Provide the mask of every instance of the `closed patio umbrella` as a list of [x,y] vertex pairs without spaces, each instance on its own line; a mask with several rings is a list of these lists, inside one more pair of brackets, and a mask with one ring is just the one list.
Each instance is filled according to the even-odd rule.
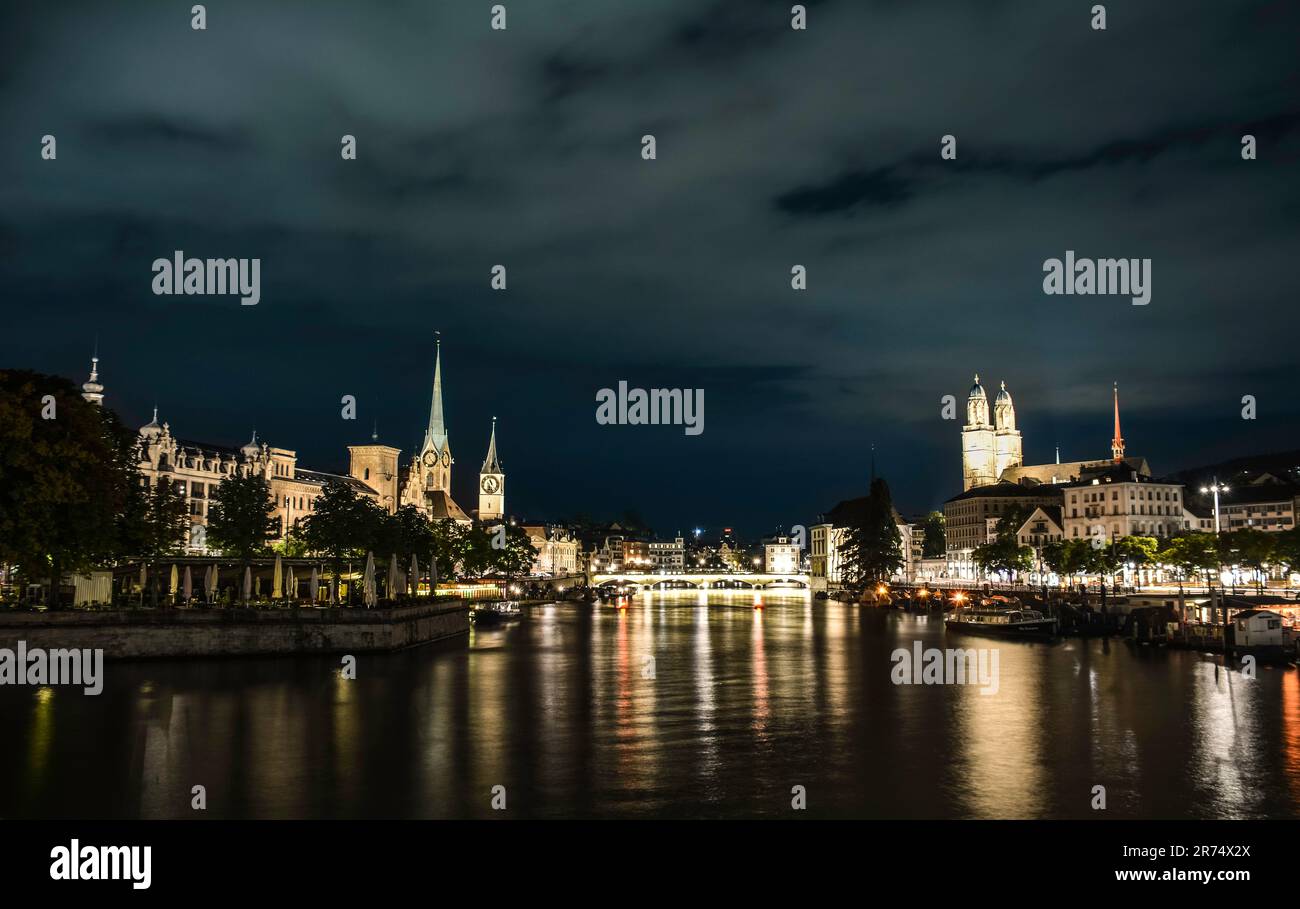
[[395,600],[401,588],[400,575],[396,555],[394,552],[390,557],[390,561],[386,581],[386,597]]
[[313,564],[309,581],[309,596],[313,603],[317,601],[319,581],[317,567]]
[[182,597],[183,601],[188,603],[192,596],[193,588],[192,573],[190,565],[186,565],[182,585]]
[[296,581],[292,565],[287,568],[287,574],[285,584],[285,593],[288,598],[296,600],[297,593]]
[[375,566],[373,552],[368,552],[366,564],[363,577],[363,597],[364,605],[368,608],[374,606],[376,598],[375,579]]
[[217,585],[217,569],[215,564],[210,564],[207,570],[205,578],[205,589],[208,602],[214,602]]
[[144,592],[147,582],[147,568],[146,563],[142,562],[141,564],[139,581],[141,590],[141,603],[143,606]]
[[246,566],[245,572],[243,580],[242,597],[243,602],[247,603],[250,599],[252,590],[252,583],[251,568]]
[[436,589],[438,581],[438,573],[436,557],[431,557],[430,564],[430,590],[431,596],[436,596]]
[[283,595],[283,581],[281,557],[277,552],[275,560],[273,572],[272,589],[271,595],[272,599],[280,599]]
[[169,586],[169,594],[173,596],[175,595],[178,589],[179,579],[178,567],[174,562],[171,567]]
[[419,565],[416,555],[412,552],[408,576],[410,591],[413,596],[418,594],[419,570]]

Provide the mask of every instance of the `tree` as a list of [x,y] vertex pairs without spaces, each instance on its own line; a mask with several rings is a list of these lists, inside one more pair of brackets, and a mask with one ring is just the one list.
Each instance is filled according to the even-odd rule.
[[[497,526],[504,529],[503,535],[496,527],[486,529],[491,543],[491,569],[511,579],[528,572],[536,559],[537,551],[528,535],[521,527],[503,524]],[[498,547],[498,541],[505,544]]]
[[973,551],[972,558],[986,573],[1000,572],[1009,574],[1014,578],[1017,573],[1031,570],[1033,562],[1033,551],[1031,547],[1020,544],[1013,534],[1006,533],[996,536],[994,540],[976,547]]
[[1043,546],[1043,561],[1054,572],[1072,582],[1079,575],[1088,571],[1093,559],[1093,549],[1089,540],[1084,538],[1073,538],[1068,540],[1053,541]]
[[931,511],[923,524],[924,539],[923,544],[923,558],[943,558],[946,553],[946,525],[943,513],[939,511]]
[[61,579],[66,572],[84,570],[111,561],[122,553],[129,501],[138,483],[134,460],[134,439],[112,412],[86,402],[70,381],[25,370],[0,370],[0,561],[16,564],[24,577],[50,580],[49,605],[55,607]]
[[1221,561],[1228,564],[1241,564],[1252,569],[1258,588],[1262,593],[1266,567],[1274,561],[1277,550],[1276,535],[1252,528],[1245,528],[1229,533],[1219,534],[1218,551]]
[[1157,559],[1159,547],[1159,542],[1156,538],[1147,536],[1125,536],[1114,542],[1113,548],[1119,568],[1131,564],[1136,568],[1140,568],[1155,563]]
[[878,583],[890,577],[905,562],[901,547],[901,535],[898,529],[887,484],[881,477],[873,481],[864,508],[850,520],[841,550],[841,570],[846,586],[859,589],[865,585]]
[[278,528],[268,482],[262,475],[249,472],[229,477],[218,485],[210,500],[207,528],[207,540],[227,555],[237,558],[247,567],[255,558],[265,553]]
[[1217,545],[1213,534],[1198,532],[1190,532],[1169,539],[1157,557],[1162,561],[1176,567],[1185,575],[1200,571],[1208,585],[1210,572],[1218,568],[1220,563]]
[[326,484],[315,501],[313,512],[302,521],[300,527],[301,538],[311,551],[328,559],[336,584],[341,575],[344,562],[364,555],[367,550],[382,542],[386,514],[370,497],[360,495],[352,485],[342,480],[334,480]]
[[[420,510],[412,505],[403,505],[393,514],[384,516],[383,545],[377,550],[387,554],[396,554],[400,565],[406,567],[414,554],[423,563],[428,563],[434,542],[433,526]],[[418,582],[418,578],[413,577],[408,579],[413,588]]]
[[153,486],[137,485],[129,497],[123,523],[123,539],[126,550],[140,557],[149,567],[151,599],[154,606],[158,604],[159,592],[158,559],[182,552],[189,522],[185,498],[177,491],[173,482],[161,477]]
[[432,526],[432,554],[437,566],[437,573],[440,579],[455,578],[459,566],[466,560],[470,546],[468,530],[448,517]]

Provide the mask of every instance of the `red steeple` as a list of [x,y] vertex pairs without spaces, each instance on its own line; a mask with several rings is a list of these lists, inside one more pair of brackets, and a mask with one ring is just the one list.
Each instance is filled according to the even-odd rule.
[[1112,451],[1114,459],[1117,463],[1122,462],[1124,458],[1124,441],[1121,432],[1117,382],[1114,386],[1114,436],[1112,440]]

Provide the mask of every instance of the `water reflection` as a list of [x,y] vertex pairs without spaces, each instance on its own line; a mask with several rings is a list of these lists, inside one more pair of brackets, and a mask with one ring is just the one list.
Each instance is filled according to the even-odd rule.
[[[507,787],[509,816],[786,816],[792,785],[807,788],[809,815],[893,817],[1089,817],[1092,786],[1106,786],[1109,817],[1295,816],[1300,805],[1300,676],[1292,669],[1262,669],[1252,682],[1199,654],[1134,648],[1124,642],[1073,640],[1047,646],[948,636],[939,619],[810,600],[799,592],[688,592],[635,596],[621,607],[560,604],[531,608],[522,622],[475,631],[471,638],[389,655],[359,655],[356,680],[342,678],[338,657],[109,665],[104,693],[95,699],[61,689],[0,689],[0,737],[19,746],[0,750],[0,816],[189,817],[193,786],[206,786],[209,817],[489,817],[492,786]],[[999,648],[999,691],[990,697],[973,685],[892,685],[890,654],[916,641],[926,647]]]

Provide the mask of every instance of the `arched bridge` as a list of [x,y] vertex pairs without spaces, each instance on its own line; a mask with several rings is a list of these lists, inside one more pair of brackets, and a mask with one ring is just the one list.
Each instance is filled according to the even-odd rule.
[[591,583],[593,587],[606,588],[639,588],[645,590],[699,589],[805,589],[809,587],[807,575],[792,574],[740,573],[699,573],[669,574],[617,573],[603,574],[597,573],[592,575]]

